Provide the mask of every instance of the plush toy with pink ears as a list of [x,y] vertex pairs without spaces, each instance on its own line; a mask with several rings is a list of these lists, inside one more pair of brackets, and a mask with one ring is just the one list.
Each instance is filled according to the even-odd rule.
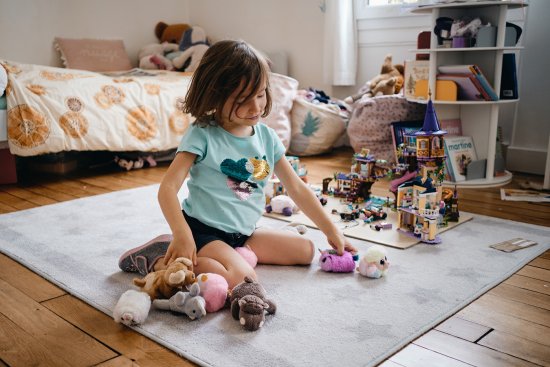
[[327,272],[337,272],[341,273],[346,272],[353,272],[355,269],[355,262],[352,254],[348,251],[344,251],[343,255],[339,256],[334,250],[327,250],[323,251],[319,250],[321,254],[319,261],[320,268]]

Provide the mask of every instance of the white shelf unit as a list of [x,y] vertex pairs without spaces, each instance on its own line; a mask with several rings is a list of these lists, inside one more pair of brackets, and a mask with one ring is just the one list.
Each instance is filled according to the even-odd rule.
[[[502,0],[495,1],[457,2],[418,7],[411,10],[416,13],[431,13],[432,36],[429,49],[412,50],[416,53],[426,53],[430,54],[429,65],[429,78],[428,85],[435,96],[437,68],[442,65],[475,64],[479,66],[493,88],[499,94],[500,89],[503,53],[518,52],[523,47],[504,47],[507,10],[528,5],[525,1]],[[487,187],[504,185],[512,180],[512,174],[507,171],[501,176],[494,176],[494,170],[499,111],[499,107],[505,103],[513,103],[519,100],[479,101],[440,101],[434,100],[438,115],[442,112],[450,116],[461,119],[463,135],[468,135],[473,137],[478,159],[487,159],[485,178],[458,182],[444,182],[444,184],[462,187]],[[437,37],[433,31],[436,21],[440,17],[460,18],[465,16],[472,18],[480,17],[484,24],[488,22],[497,27],[496,47],[442,48],[437,47]]]

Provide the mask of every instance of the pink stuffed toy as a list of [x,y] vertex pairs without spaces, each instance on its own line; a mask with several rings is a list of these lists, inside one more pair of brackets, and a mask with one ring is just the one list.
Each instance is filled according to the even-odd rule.
[[327,272],[353,272],[355,269],[355,262],[351,253],[345,250],[343,254],[344,255],[340,256],[333,250],[320,251],[321,255],[319,261],[320,268]]
[[385,275],[390,265],[389,261],[388,261],[384,247],[378,245],[374,245],[369,247],[367,251],[363,257],[360,261],[357,270],[361,275],[371,278],[379,278]]
[[205,299],[206,303],[205,309],[208,313],[215,312],[221,309],[225,306],[228,295],[228,284],[225,278],[219,274],[211,273],[202,273],[197,276],[196,281],[200,287],[200,295]]
[[234,249],[245,259],[245,261],[253,268],[257,267],[258,259],[255,253],[251,250],[249,246],[241,246],[243,247],[238,247]]

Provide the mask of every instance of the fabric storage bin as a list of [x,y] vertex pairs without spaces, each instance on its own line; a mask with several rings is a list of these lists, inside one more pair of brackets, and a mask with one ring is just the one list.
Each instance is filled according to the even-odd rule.
[[352,114],[348,126],[347,131],[351,145],[355,152],[360,152],[362,148],[368,148],[376,159],[381,159],[391,162],[395,162],[395,147],[392,139],[391,126],[391,122],[403,121],[424,120],[426,105],[407,101],[405,97],[401,95],[383,95],[385,96],[371,97],[364,96],[354,103]]
[[294,155],[301,156],[316,155],[330,151],[337,140],[344,134],[346,129],[347,119],[338,112],[335,108],[323,103],[316,104],[308,102],[302,98],[295,98],[291,112],[291,117],[292,133],[289,151]]

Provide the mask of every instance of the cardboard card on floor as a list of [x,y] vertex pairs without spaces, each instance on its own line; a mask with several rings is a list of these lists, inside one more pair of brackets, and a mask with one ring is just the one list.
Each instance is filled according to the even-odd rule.
[[494,248],[501,251],[507,252],[511,252],[529,247],[537,245],[537,242],[530,240],[519,238],[515,238],[513,239],[494,244],[490,245],[490,247]]

